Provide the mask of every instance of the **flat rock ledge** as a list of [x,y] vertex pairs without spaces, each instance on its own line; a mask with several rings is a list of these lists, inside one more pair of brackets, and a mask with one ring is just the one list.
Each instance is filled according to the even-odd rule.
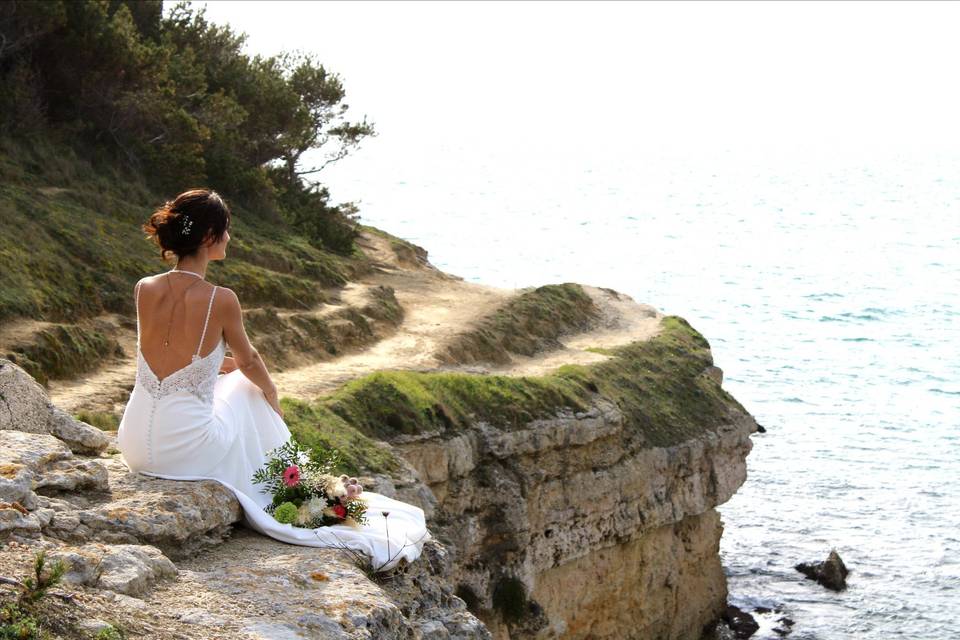
[[[239,526],[243,511],[231,492],[216,481],[181,482],[153,478],[128,471],[111,435],[75,420],[49,402],[44,389],[15,364],[0,359],[0,567],[13,574],[12,566],[28,567],[33,554],[42,549],[52,561],[63,560],[68,566],[63,589],[82,595],[69,613],[79,634],[120,621],[128,637],[166,639],[356,639],[389,638],[456,639],[491,638],[490,632],[454,593],[449,577],[453,564],[443,544],[431,539],[419,560],[385,577],[369,575],[351,554],[335,549],[311,548],[282,544]],[[365,485],[434,510],[436,500],[411,468],[396,478],[364,478]]]

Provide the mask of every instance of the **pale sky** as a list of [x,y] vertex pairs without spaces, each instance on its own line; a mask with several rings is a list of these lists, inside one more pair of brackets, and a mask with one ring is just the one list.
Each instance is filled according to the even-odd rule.
[[677,147],[691,150],[730,146],[775,146],[810,144],[826,147],[889,145],[956,148],[960,140],[960,84],[958,80],[960,7],[957,3],[833,2],[654,3],[650,2],[266,2],[218,0],[206,3],[208,18],[248,34],[247,53],[269,54],[297,49],[314,51],[326,68],[343,77],[352,120],[366,116],[392,143],[430,148],[467,145],[556,149]]

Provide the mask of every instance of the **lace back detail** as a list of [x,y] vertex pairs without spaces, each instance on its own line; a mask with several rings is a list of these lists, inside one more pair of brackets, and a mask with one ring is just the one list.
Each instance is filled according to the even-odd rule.
[[149,366],[140,348],[140,327],[139,296],[141,281],[136,286],[137,340],[137,366],[136,381],[156,400],[179,391],[185,391],[194,395],[209,404],[213,402],[213,393],[219,371],[225,355],[225,341],[222,336],[216,347],[206,356],[201,357],[200,352],[207,329],[214,299],[218,288],[215,284],[211,294],[202,333],[196,353],[192,355],[190,363],[160,380]]
[[138,348],[137,382],[156,400],[176,392],[185,391],[194,395],[207,403],[212,403],[214,389],[223,359],[225,342],[222,337],[218,344],[210,354],[202,357],[195,354],[189,364],[160,380],[155,375]]

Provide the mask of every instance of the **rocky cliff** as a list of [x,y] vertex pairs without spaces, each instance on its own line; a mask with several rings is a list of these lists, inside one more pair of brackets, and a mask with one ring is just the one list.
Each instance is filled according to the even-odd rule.
[[[233,495],[214,482],[179,483],[129,474],[114,448],[113,436],[74,418],[81,412],[116,412],[132,383],[131,354],[122,354],[82,379],[45,389],[14,363],[0,359],[0,577],[23,576],[38,549],[69,563],[64,590],[76,597],[48,604],[51,629],[63,638],[100,637],[156,638],[697,638],[717,620],[726,605],[726,587],[717,549],[723,526],[716,510],[744,481],[755,421],[723,388],[706,340],[680,318],[665,316],[614,291],[569,283],[512,292],[468,283],[432,268],[423,251],[383,235],[365,234],[363,247],[376,266],[370,274],[346,284],[316,316],[345,318],[364,331],[362,340],[342,341],[314,364],[283,352],[284,344],[300,344],[311,336],[290,325],[250,332],[277,351],[277,360],[297,365],[275,375],[296,437],[342,447],[350,467],[369,488],[423,506],[435,536],[418,561],[391,575],[375,575],[342,551],[287,546],[246,531]],[[390,314],[373,313],[372,300],[389,300]]]

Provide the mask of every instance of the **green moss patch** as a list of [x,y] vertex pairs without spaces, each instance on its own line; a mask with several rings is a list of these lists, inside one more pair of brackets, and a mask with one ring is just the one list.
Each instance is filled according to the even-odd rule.
[[510,362],[510,353],[531,356],[540,351],[560,348],[558,337],[572,331],[588,329],[599,314],[599,310],[580,285],[572,283],[545,285],[514,297],[490,315],[480,320],[474,328],[455,337],[439,355],[441,361],[457,364],[484,362],[503,364]]
[[435,372],[379,371],[357,379],[310,405],[324,408],[369,437],[388,440],[399,435],[434,431],[456,432],[481,419],[500,429],[519,429],[533,419],[554,416],[562,409],[581,411],[592,405],[597,394],[615,403],[624,413],[628,428],[640,433],[648,446],[668,446],[690,439],[728,420],[731,410],[743,411],[742,407],[713,380],[701,373],[713,362],[707,341],[682,318],[672,316],[664,318],[661,332],[650,339],[610,349],[611,359],[590,365],[565,365],[549,375],[524,377]]
[[404,310],[395,296],[395,292],[393,288],[381,285],[369,289],[370,301],[360,310],[366,315],[375,319],[397,326],[402,322],[404,315]]
[[377,444],[369,437],[352,426],[342,418],[325,407],[320,405],[284,397],[281,402],[284,413],[284,419],[295,439],[305,446],[321,445],[339,450],[343,457],[344,463],[340,470],[350,475],[356,475],[366,472],[391,474],[400,470],[402,464],[389,449]]
[[49,379],[70,378],[99,366],[103,360],[109,357],[123,355],[122,349],[115,339],[96,329],[79,325],[61,324],[53,324],[40,330],[32,336],[31,341],[27,344],[13,346],[6,357],[23,368],[42,384],[46,385]]
[[74,418],[90,425],[106,431],[114,431],[118,429],[122,417],[112,412],[104,411],[94,411],[82,410],[74,415]]
[[528,606],[528,600],[525,586],[517,577],[503,577],[495,584],[492,595],[493,608],[500,613],[504,620],[511,622],[518,622],[524,615]]
[[615,402],[624,413],[629,427],[643,434],[650,446],[669,446],[697,436],[728,420],[731,411],[746,413],[743,407],[714,380],[702,373],[714,363],[707,340],[680,317],[669,316],[662,319],[661,332],[651,339],[604,350],[613,357],[608,360],[588,366],[568,365],[560,368],[555,375],[578,383]]
[[587,399],[575,383],[552,377],[526,378],[448,373],[426,373],[406,371],[380,371],[351,382],[319,402],[348,422],[373,437],[384,439],[400,434],[462,429],[475,420],[487,420],[502,428],[518,428],[537,417],[549,417],[560,406],[582,409],[587,406]]

